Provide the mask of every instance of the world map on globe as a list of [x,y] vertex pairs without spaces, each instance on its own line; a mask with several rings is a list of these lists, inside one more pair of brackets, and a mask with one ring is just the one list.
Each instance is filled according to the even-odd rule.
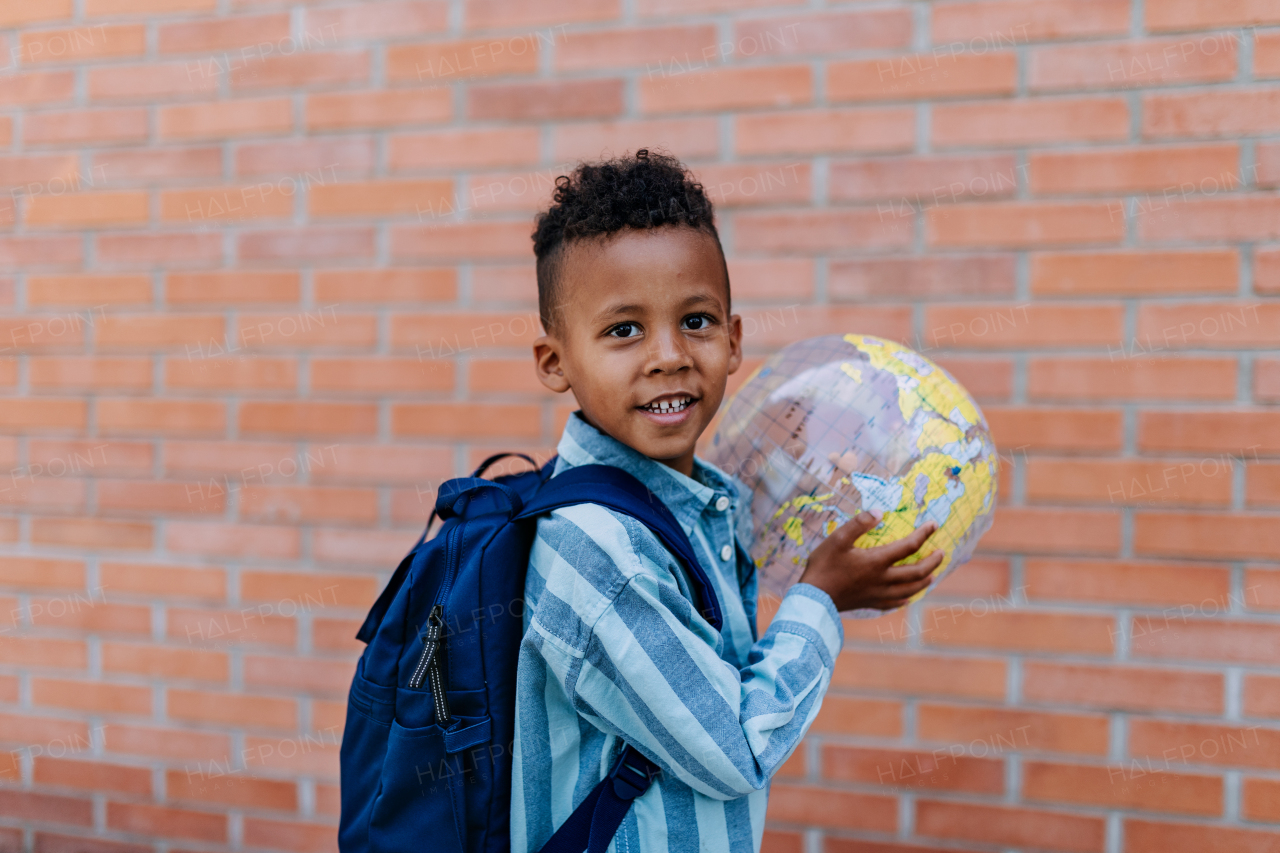
[[[780,596],[802,575],[808,555],[820,541],[864,508],[884,513],[878,525],[855,541],[857,547],[870,547],[900,539],[930,520],[939,526],[919,553],[901,562],[912,563],[941,548],[946,554],[929,588],[910,599],[914,602],[932,589],[943,576],[969,560],[981,536],[991,527],[996,501],[999,461],[985,418],[968,392],[945,370],[918,353],[892,341],[866,335],[849,334],[819,337],[791,344],[767,359],[742,385],[725,406],[706,459],[744,482],[751,492],[752,552],[763,590]],[[860,617],[883,615],[879,609],[860,609],[849,613]]]

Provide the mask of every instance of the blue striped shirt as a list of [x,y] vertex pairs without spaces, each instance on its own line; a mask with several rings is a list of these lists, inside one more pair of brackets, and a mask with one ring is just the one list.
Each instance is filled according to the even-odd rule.
[[565,508],[538,519],[525,590],[524,637],[519,654],[511,820],[512,853],[536,853],[610,769],[625,740],[663,768],[651,788],[633,803],[610,848],[611,853],[666,853],[672,851],[759,853],[770,777],[793,751],[817,714],[844,637],[840,619],[828,594],[808,584],[795,584],[784,598],[764,637],[756,638],[756,575],[746,549],[751,527],[748,493],[741,482],[696,457],[690,478],[596,430],[575,411],[558,446],[557,473],[575,465],[601,463],[625,469],[663,500],[687,533],[717,593],[725,617],[718,633],[696,610],[683,567],[648,529],[633,519],[592,503]]

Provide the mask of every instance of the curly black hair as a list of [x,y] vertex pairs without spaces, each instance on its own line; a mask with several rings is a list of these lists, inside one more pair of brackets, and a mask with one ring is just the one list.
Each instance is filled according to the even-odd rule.
[[677,158],[641,147],[635,154],[592,163],[579,162],[571,174],[557,177],[552,206],[537,215],[533,236],[540,314],[545,330],[553,334],[561,313],[556,308],[563,256],[566,246],[574,241],[613,234],[626,228],[647,229],[680,224],[703,231],[715,239],[724,268],[727,299],[728,273],[714,220],[714,208],[703,187]]

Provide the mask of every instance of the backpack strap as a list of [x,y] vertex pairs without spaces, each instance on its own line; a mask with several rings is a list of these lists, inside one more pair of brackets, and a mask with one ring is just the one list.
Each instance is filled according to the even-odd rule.
[[[683,529],[665,504],[633,476],[614,466],[591,464],[572,467],[548,479],[516,518],[527,519],[567,506],[592,502],[632,517],[645,524],[686,567],[691,585],[701,607],[700,613],[719,632],[723,619],[718,598]],[[610,772],[584,799],[541,849],[541,853],[605,853],[633,800],[645,793],[662,769],[627,743]]]
[[539,853],[605,853],[633,800],[645,792],[660,769],[630,745],[626,745],[608,776],[597,785],[543,846]]
[[698,560],[688,537],[667,506],[632,475],[614,466],[589,464],[572,467],[546,481],[516,518],[526,519],[564,507],[586,503],[594,503],[635,518],[656,534],[665,547],[678,557],[688,571],[690,583],[698,600],[701,615],[718,631],[722,628],[723,618],[718,599],[710,580]]

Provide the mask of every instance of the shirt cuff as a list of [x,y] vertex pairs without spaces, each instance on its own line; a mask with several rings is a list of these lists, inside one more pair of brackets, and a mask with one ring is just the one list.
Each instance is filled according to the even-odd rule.
[[[807,627],[816,633],[820,645],[831,666],[842,649],[844,640],[843,623],[831,597],[818,587],[805,583],[796,583],[787,591],[770,625],[782,625],[787,622],[798,623]],[[785,626],[780,630],[787,630]]]

